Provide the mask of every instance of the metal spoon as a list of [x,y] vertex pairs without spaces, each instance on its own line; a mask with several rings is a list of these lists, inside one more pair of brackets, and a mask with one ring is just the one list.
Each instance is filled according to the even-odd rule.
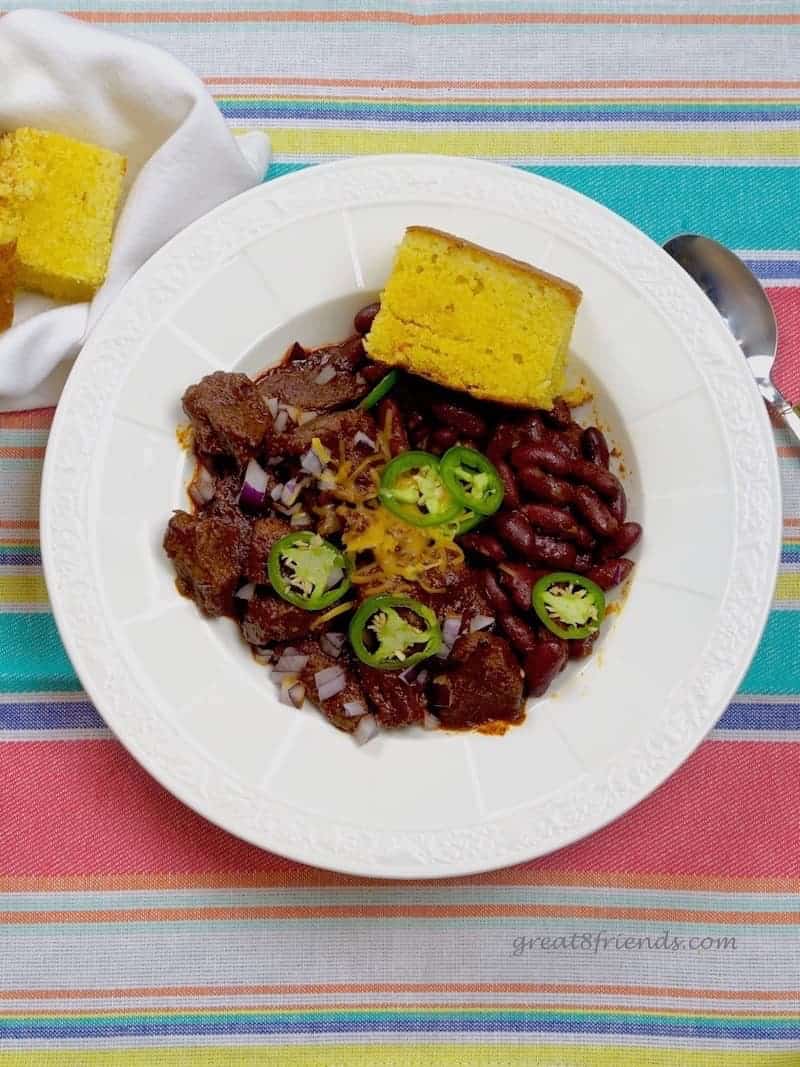
[[783,419],[788,427],[800,441],[800,417],[771,379],[777,348],[777,326],[772,308],[759,282],[748,268],[733,252],[714,240],[695,234],[682,234],[669,239],[663,247],[694,280],[714,305],[742,350],[757,386],[764,399]]

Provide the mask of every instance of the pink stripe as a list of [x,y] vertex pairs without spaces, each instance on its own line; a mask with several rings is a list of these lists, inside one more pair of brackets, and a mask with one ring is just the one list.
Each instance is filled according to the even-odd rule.
[[[244,844],[196,816],[157,785],[115,741],[7,743],[0,746],[0,876],[38,876],[147,874],[285,874],[287,883],[303,880],[300,866]],[[583,872],[601,876],[606,873],[756,877],[800,877],[800,852],[796,849],[797,812],[800,807],[800,745],[753,742],[706,742],[660,790],[621,820],[581,843],[517,869],[515,881],[526,872]]]
[[774,381],[792,403],[800,405],[800,287],[777,287],[767,289],[767,293],[774,310],[778,323],[779,339],[778,358],[775,369]]

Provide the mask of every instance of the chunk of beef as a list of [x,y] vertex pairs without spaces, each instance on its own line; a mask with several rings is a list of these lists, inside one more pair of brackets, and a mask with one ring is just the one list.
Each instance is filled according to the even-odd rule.
[[264,584],[268,582],[267,571],[267,562],[270,551],[275,543],[292,532],[291,526],[286,522],[275,517],[267,517],[256,520],[253,526],[246,572],[248,580],[257,584]]
[[209,616],[229,615],[233,613],[233,595],[238,587],[245,567],[249,549],[250,532],[249,523],[240,524],[218,516],[202,514],[196,516],[177,510],[170,520],[163,543],[166,553],[173,562],[178,577],[176,585],[181,593],[194,599],[200,609]]
[[[293,644],[300,652],[308,657],[308,662],[299,677],[305,686],[308,698],[317,706],[334,726],[346,732],[353,732],[362,715],[350,716],[345,714],[343,706],[347,703],[361,703],[366,714],[370,710],[365,693],[361,685],[355,668],[346,651],[337,659],[326,654],[322,649],[317,638],[313,636]],[[318,672],[334,666],[341,666],[345,673],[345,684],[343,690],[324,701],[320,701],[315,676]]]
[[303,359],[297,351],[297,346],[293,349],[291,361],[268,369],[259,376],[257,383],[263,397],[274,397],[285,403],[308,411],[327,411],[353,404],[363,397],[369,391],[369,384],[358,372],[358,367],[366,359],[360,336],[354,336],[339,345],[322,347],[306,353]]
[[241,621],[241,628],[244,639],[251,645],[263,646],[282,641],[290,641],[304,636],[308,633],[315,618],[314,614],[296,606],[272,594],[256,592],[252,599],[247,602],[245,613]]
[[266,434],[272,430],[272,420],[263,397],[254,383],[246,375],[219,371],[206,376],[198,383],[189,387],[183,395],[183,409],[190,418],[195,434],[195,450],[199,455],[214,456],[222,455],[232,457],[240,466],[254,456]]
[[358,667],[359,678],[366,694],[374,708],[376,717],[381,725],[386,728],[397,728],[422,723],[427,706],[427,700],[423,687],[416,683],[409,684],[403,681],[396,672],[377,670],[359,662]]
[[469,622],[477,615],[493,616],[495,613],[486,595],[484,582],[479,571],[466,564],[460,567],[451,569],[445,572],[433,571],[426,573],[426,581],[432,586],[436,585],[439,589],[435,594],[416,586],[416,592],[408,593],[432,608],[436,613],[440,621],[453,616],[462,616],[462,629],[468,630]]
[[374,441],[377,430],[374,421],[368,412],[353,409],[321,415],[284,433],[273,435],[269,445],[271,454],[275,456],[300,456],[309,449],[314,438],[318,438],[334,457],[340,457],[340,440],[345,450],[345,458],[352,460],[361,459],[371,454],[370,446],[361,441],[355,442],[355,436],[360,432]]
[[433,709],[445,727],[466,728],[482,725],[493,721],[516,722],[523,718],[523,679],[519,664],[509,645],[503,638],[481,632],[461,636],[456,642],[449,658],[447,673],[437,677],[435,684],[449,693],[449,705]]

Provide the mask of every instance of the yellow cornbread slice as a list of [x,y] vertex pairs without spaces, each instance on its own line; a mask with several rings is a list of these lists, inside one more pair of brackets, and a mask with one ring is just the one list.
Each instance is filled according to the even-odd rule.
[[60,300],[77,301],[90,299],[105,278],[111,246],[111,237],[126,165],[124,157],[108,150],[74,140],[58,134],[29,128],[22,128],[0,137],[0,228],[16,224],[18,229],[16,249],[18,287],[38,291]]
[[432,228],[409,226],[396,254],[393,271],[381,296],[381,308],[364,343],[368,354],[377,361],[402,368],[477,397],[523,406],[550,408],[563,388],[566,353],[582,291],[571,284],[528,265]]

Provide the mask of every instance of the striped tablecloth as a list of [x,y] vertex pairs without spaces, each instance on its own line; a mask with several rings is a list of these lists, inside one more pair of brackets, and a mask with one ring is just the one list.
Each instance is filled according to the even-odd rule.
[[[544,860],[486,876],[439,883],[381,885],[308,869],[246,846],[204,822],[167,795],[126,755],[86,698],[57,638],[41,575],[37,530],[38,481],[51,412],[39,411],[0,416],[0,1065],[397,1065],[634,1065],[712,1067],[800,1064],[800,452],[780,428],[774,433],[785,485],[785,542],[774,607],[758,654],[735,700],[700,749],[658,793],[609,828]],[[228,0],[101,0],[73,4],[80,16],[168,48],[204,77],[234,127],[268,127],[276,150],[271,177],[330,158],[386,151],[437,151],[503,160],[559,180],[611,206],[659,241],[680,230],[703,231],[742,251],[766,284],[780,321],[784,376],[800,368],[800,8],[782,0],[475,0],[369,3],[364,0],[253,0],[241,9]]]

